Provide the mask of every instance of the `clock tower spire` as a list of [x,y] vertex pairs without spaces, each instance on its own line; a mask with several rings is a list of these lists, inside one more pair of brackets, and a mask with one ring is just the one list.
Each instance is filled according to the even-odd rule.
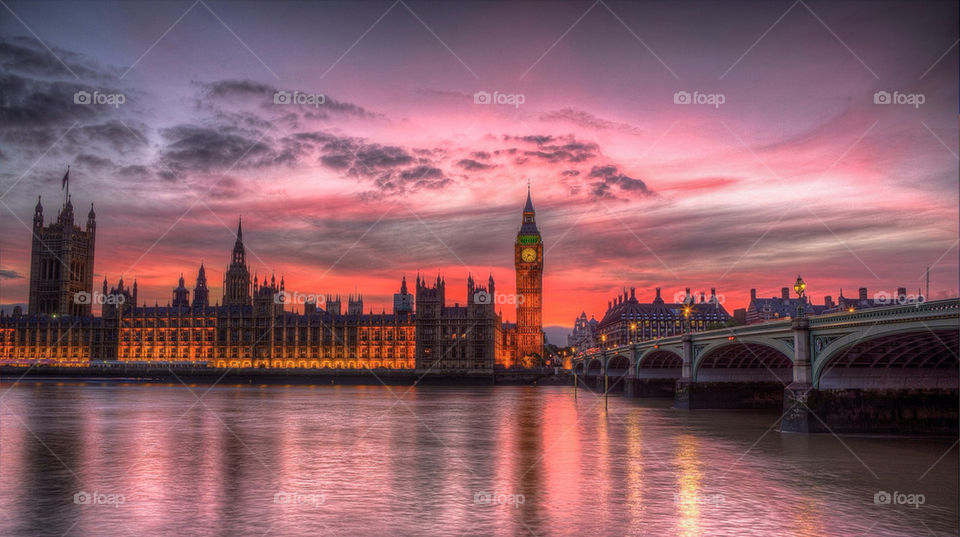
[[542,309],[543,242],[536,223],[530,185],[528,180],[528,195],[522,214],[522,222],[515,241],[515,263],[517,299],[517,359],[521,360],[532,355],[542,357],[543,348]]

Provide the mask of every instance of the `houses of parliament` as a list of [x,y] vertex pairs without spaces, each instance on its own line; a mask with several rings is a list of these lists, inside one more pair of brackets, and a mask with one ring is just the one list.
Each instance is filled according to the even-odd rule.
[[[93,283],[96,218],[92,204],[84,228],[76,224],[69,194],[55,220],[45,226],[42,203],[38,199],[33,220],[28,312],[0,313],[0,365],[84,366],[108,363],[190,364],[218,368],[413,369],[421,371],[488,370],[517,367],[532,363],[543,353],[542,308],[543,247],[529,189],[514,247],[518,301],[516,323],[505,323],[497,309],[495,281],[491,275],[484,285],[469,275],[463,302],[448,306],[445,277],[428,278],[417,275],[413,294],[402,277],[392,312],[364,313],[362,295],[349,295],[344,311],[339,295],[320,304],[308,301],[301,312],[288,311],[285,279],[251,277],[240,222],[224,278],[222,300],[212,304],[204,265],[200,264],[191,293],[181,275],[167,306],[140,304],[136,280],[128,285],[121,277],[113,286],[105,279],[96,294]],[[102,304],[100,316],[93,315],[92,302]]]

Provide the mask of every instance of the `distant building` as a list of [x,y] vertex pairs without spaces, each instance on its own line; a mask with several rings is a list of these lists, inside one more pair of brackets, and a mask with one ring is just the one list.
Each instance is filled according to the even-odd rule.
[[242,219],[238,224],[236,240],[232,254],[231,262],[225,274],[223,289],[224,296],[223,301],[223,306],[249,306],[251,302],[251,291],[250,272],[245,260],[245,250],[242,237]]
[[408,292],[405,276],[402,279],[401,286],[399,292],[393,295],[393,312],[414,312],[414,296]]
[[[782,287],[780,297],[760,298],[756,296],[756,289],[751,289],[750,302],[746,310],[745,317],[746,324],[750,324],[794,318],[800,304],[799,298],[790,298],[790,288]],[[814,305],[806,295],[803,302],[804,315],[818,315],[824,312],[832,301],[830,296],[825,297],[826,305]]]
[[832,313],[857,310],[883,306],[911,304],[924,301],[925,299],[918,289],[917,295],[909,295],[906,288],[902,287],[898,288],[897,293],[893,294],[882,292],[878,292],[871,299],[868,295],[868,289],[864,287],[858,289],[858,296],[854,298],[845,297],[841,288],[836,304],[827,296],[828,305],[822,313]]
[[204,308],[209,306],[209,290],[207,287],[207,283],[204,265],[201,263],[198,273],[194,289],[192,308]]
[[96,227],[95,216],[92,203],[88,216],[85,230],[74,224],[73,206],[68,195],[55,221],[45,227],[42,204],[39,197],[33,220],[28,314],[87,316],[91,315],[93,299],[93,276]]
[[599,327],[599,323],[593,316],[588,320],[584,311],[575,321],[572,333],[567,336],[567,346],[574,347],[579,350],[596,347]]
[[651,303],[640,303],[635,295],[635,288],[631,288],[629,294],[625,291],[608,304],[608,309],[598,325],[600,344],[604,346],[619,345],[682,334],[686,320],[684,316],[684,308],[687,303],[692,308],[689,319],[691,331],[705,330],[717,323],[723,323],[729,320],[730,316],[717,298],[715,289],[711,289],[709,300],[702,291],[698,300],[687,287],[683,303],[667,303],[662,299],[660,288],[656,288],[656,296]]

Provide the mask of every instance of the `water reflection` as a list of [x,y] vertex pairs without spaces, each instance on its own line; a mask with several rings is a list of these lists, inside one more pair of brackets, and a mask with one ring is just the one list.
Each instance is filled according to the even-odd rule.
[[[957,534],[957,450],[951,440],[848,437],[763,435],[777,416],[751,413],[690,413],[674,411],[666,402],[610,399],[608,411],[591,393],[548,387],[447,388],[431,387],[243,386],[193,387],[153,385],[30,383],[11,388],[0,404],[0,536],[164,535],[518,535],[860,535],[897,535],[933,532]],[[927,503],[918,509],[874,505],[873,494],[881,488],[927,493]],[[76,494],[97,494],[92,501],[76,501]],[[927,471],[946,452],[933,471]]]

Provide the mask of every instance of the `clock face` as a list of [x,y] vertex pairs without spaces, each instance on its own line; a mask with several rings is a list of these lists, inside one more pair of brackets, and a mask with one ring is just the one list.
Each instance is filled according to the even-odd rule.
[[532,248],[524,248],[521,252],[521,260],[528,263],[534,262],[536,260],[537,256],[536,250]]

